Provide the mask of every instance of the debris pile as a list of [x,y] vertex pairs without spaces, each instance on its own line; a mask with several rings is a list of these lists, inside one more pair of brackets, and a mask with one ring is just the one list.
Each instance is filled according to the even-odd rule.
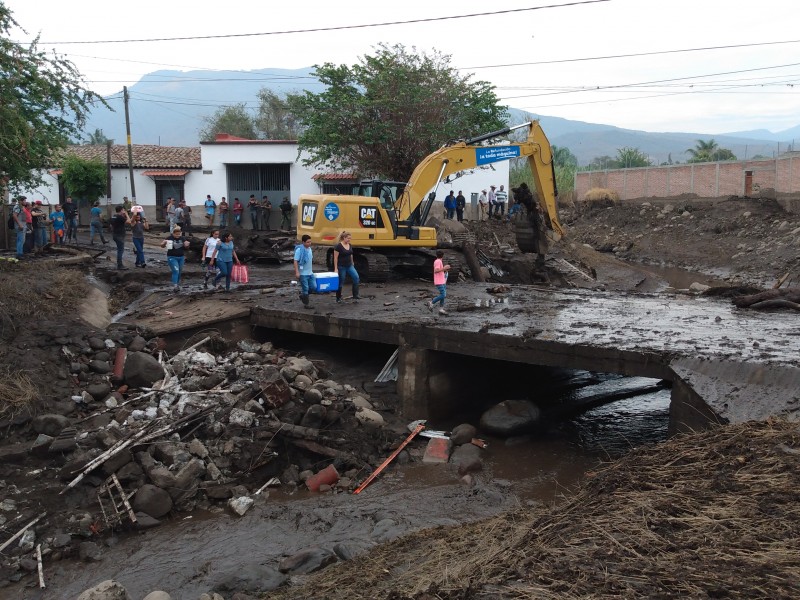
[[[0,447],[0,526],[5,532],[0,581],[17,581],[27,572],[36,572],[39,552],[46,562],[75,557],[89,562],[103,558],[98,536],[133,527],[141,529],[158,526],[169,514],[197,509],[226,510],[241,517],[274,486],[334,493],[352,489],[399,443],[385,424],[382,406],[374,406],[367,393],[329,379],[324,365],[280,350],[270,344],[244,340],[233,347],[221,337],[207,337],[170,358],[164,350],[164,339],[143,337],[136,330],[119,328],[106,337],[91,333],[81,337],[61,338],[67,384],[62,399],[46,402],[47,413],[15,412],[2,423],[12,442]],[[317,477],[324,470],[336,476]]]

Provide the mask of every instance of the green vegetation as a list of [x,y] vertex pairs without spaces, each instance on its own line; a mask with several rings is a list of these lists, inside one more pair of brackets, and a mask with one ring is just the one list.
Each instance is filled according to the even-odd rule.
[[92,203],[100,197],[105,195],[107,183],[107,174],[106,165],[97,159],[91,160],[82,159],[77,156],[66,154],[61,162],[62,172],[61,179],[67,192],[76,199]]
[[697,140],[695,148],[691,148],[686,151],[692,156],[687,162],[692,163],[711,162],[733,160],[737,160],[737,157],[728,149],[720,148],[713,138],[707,141],[701,140]]
[[90,109],[96,102],[105,104],[101,98],[84,87],[76,67],[65,58],[40,51],[37,46],[38,38],[27,47],[13,41],[8,37],[13,26],[19,26],[5,4],[0,0],[0,193],[35,187],[42,182],[40,171],[52,166],[52,156],[69,144],[69,139],[79,139]]
[[[552,146],[556,180],[556,186],[560,200],[573,200],[575,175],[577,168],[578,160],[567,147]],[[525,182],[532,191],[536,189],[527,159],[514,160],[511,166],[509,175],[510,187],[514,188]]]
[[425,54],[398,44],[393,46],[380,45],[374,55],[362,57],[357,65],[350,66],[327,63],[315,66],[315,76],[326,86],[322,93],[304,92],[287,96],[288,106],[304,129],[298,139],[301,149],[309,153],[308,164],[400,181],[407,180],[418,163],[426,156],[449,140],[470,137],[505,127],[506,108],[499,105],[493,87],[488,82],[471,80],[471,76],[462,76],[450,64],[450,57],[436,52]]
[[102,129],[98,129],[96,128],[94,132],[89,134],[84,138],[82,143],[89,145],[105,145],[109,142],[113,143],[114,140],[107,137],[104,133]]
[[249,139],[258,139],[253,119],[244,103],[240,103],[233,106],[219,108],[212,116],[204,118],[205,124],[199,133],[200,141],[213,141],[218,133],[226,133],[238,137]]

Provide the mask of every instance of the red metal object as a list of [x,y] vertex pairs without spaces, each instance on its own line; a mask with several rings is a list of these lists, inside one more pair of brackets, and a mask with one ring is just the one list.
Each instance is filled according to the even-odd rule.
[[354,492],[354,494],[358,494],[370,484],[394,459],[406,446],[415,436],[425,428],[425,424],[422,423],[417,426],[401,445],[362,483]]
[[113,378],[116,381],[122,381],[123,377],[123,371],[126,358],[127,349],[123,347],[119,347],[116,351],[114,363]]

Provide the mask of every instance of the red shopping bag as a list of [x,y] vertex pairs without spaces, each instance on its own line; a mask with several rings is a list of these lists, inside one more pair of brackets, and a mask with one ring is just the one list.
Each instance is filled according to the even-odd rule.
[[246,265],[241,264],[237,264],[232,266],[232,274],[231,278],[233,282],[240,283],[248,283],[249,279],[248,269]]

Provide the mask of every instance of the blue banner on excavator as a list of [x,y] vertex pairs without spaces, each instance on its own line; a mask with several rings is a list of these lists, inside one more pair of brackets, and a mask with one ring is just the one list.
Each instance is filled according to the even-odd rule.
[[494,162],[506,160],[520,156],[520,146],[488,146],[486,147],[479,147],[475,149],[476,153],[476,165],[488,164]]

